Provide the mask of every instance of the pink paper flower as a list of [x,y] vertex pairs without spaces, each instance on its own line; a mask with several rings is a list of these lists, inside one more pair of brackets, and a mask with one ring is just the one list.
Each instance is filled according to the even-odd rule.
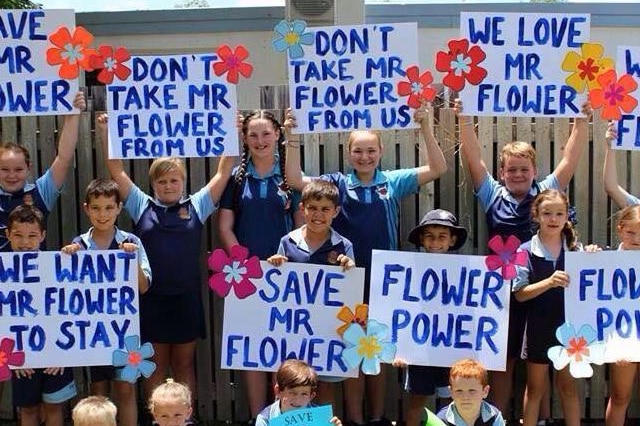
[[527,264],[527,253],[519,249],[520,243],[519,239],[512,235],[503,240],[501,236],[497,235],[489,240],[488,247],[496,254],[488,255],[485,260],[486,267],[490,270],[495,270],[501,267],[501,275],[506,280],[512,280],[517,276],[516,265],[523,266]]
[[21,351],[14,352],[15,342],[13,339],[7,338],[3,338],[0,342],[0,381],[6,381],[11,379],[11,371],[9,366],[22,366],[25,361],[25,353]]
[[229,293],[232,286],[238,299],[243,299],[256,292],[257,289],[250,279],[253,278],[261,278],[263,274],[258,257],[254,256],[247,259],[249,252],[247,248],[239,245],[234,245],[230,250],[230,257],[223,249],[218,249],[213,252],[209,258],[208,262],[209,266],[214,272],[209,281],[210,288],[220,296],[225,298]]
[[431,102],[434,98],[436,93],[434,89],[431,85],[433,78],[430,71],[425,71],[424,73],[420,74],[418,67],[414,65],[407,68],[406,71],[406,75],[409,81],[400,81],[397,85],[397,91],[400,96],[408,96],[407,106],[415,109],[420,108],[423,102]]
[[487,75],[487,70],[477,65],[486,59],[486,54],[479,46],[475,45],[469,48],[469,40],[465,39],[451,40],[448,43],[449,51],[438,51],[436,61],[436,70],[447,73],[443,80],[444,85],[456,91],[460,91],[464,88],[466,81],[473,85],[479,85]]
[[622,116],[621,110],[628,114],[635,109],[638,102],[631,94],[637,89],[637,84],[634,78],[628,74],[624,74],[618,79],[616,71],[612,69],[604,73],[597,78],[600,87],[594,89],[589,92],[589,98],[594,109],[601,108],[601,118],[608,120],[620,120]]

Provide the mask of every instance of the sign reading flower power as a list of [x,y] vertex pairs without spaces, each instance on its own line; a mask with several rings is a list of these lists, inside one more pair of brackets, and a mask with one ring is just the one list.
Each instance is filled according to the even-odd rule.
[[580,60],[576,60],[576,54],[590,37],[590,15],[586,14],[494,13],[473,13],[463,12],[460,19],[461,39],[449,42],[449,52],[439,52],[437,59],[437,70],[447,73],[444,83],[460,92],[465,114],[500,116],[547,116],[570,117],[579,116],[582,104],[588,100],[583,81],[594,78],[603,67],[585,68]]
[[397,347],[396,356],[403,358],[411,365],[449,366],[460,358],[471,358],[479,360],[490,370],[504,370],[506,359],[510,282],[502,277],[509,271],[501,261],[498,265],[492,257],[445,254],[433,254],[374,250],[372,260],[369,321],[374,320],[389,327],[391,340]]
[[[407,68],[418,64],[417,41],[417,27],[415,23],[365,25],[306,28],[303,21],[295,21],[291,24],[283,20],[276,28],[276,37],[273,42],[276,50],[288,49],[288,57],[290,106],[296,112],[297,126],[293,131],[299,133],[337,132],[355,129],[395,129],[416,127],[412,120],[412,113],[405,97],[414,91],[420,92],[422,83],[429,84],[432,80],[420,82],[417,74],[408,79]],[[402,81],[406,81],[407,86],[416,86],[400,93],[396,87]]]
[[64,29],[61,34],[57,29],[75,26],[75,18],[73,10],[0,10],[0,116],[55,115],[74,114],[73,99],[78,89],[77,73],[65,73],[62,68],[67,65],[78,67],[76,58],[82,56],[82,48],[68,51],[65,45]]
[[139,335],[137,275],[137,261],[135,253],[126,253],[122,251],[80,251],[70,256],[60,252],[24,252],[4,253],[0,254],[0,338],[13,343],[13,351],[24,354],[23,363],[11,365],[27,368],[111,365],[122,351],[132,351],[131,337]]
[[[614,92],[610,94],[608,102],[603,102],[605,108],[608,106],[615,109],[618,113],[617,120],[619,120],[617,125],[618,139],[613,144],[613,148],[622,149],[636,150],[640,149],[640,108],[637,103],[640,98],[640,46],[619,46],[617,54],[617,75],[623,77],[616,82],[612,82],[609,87],[616,88]],[[618,106],[623,107],[626,105],[626,108],[622,108],[625,113],[623,114],[619,112]]]
[[[220,70],[219,64],[224,66],[226,57],[214,53],[206,55],[133,56],[127,65],[132,71],[124,81],[118,80],[107,86],[107,108],[109,112],[109,158],[152,158],[166,156],[191,157],[204,157],[226,155],[239,155],[238,134],[236,124],[237,104],[235,84],[238,80],[238,72],[242,72],[244,68],[233,67],[228,69]],[[229,71],[227,78],[219,77],[224,71]]]

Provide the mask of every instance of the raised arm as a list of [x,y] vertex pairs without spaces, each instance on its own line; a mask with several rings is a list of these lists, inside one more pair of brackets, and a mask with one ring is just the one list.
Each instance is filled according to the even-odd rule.
[[560,189],[565,190],[567,186],[574,174],[581,155],[587,142],[589,133],[588,125],[592,112],[591,104],[587,102],[582,107],[582,113],[585,114],[585,117],[575,119],[573,125],[571,133],[564,148],[562,158],[554,170],[554,174],[559,184]]
[[231,175],[231,173],[235,163],[234,157],[222,156],[219,161],[216,174],[212,177],[208,184],[210,196],[215,204],[219,202]]
[[607,194],[615,203],[620,208],[624,207],[628,204],[629,193],[619,185],[618,180],[617,170],[615,162],[615,154],[611,147],[611,141],[617,139],[616,125],[613,121],[609,123],[605,138],[606,142],[603,172],[604,187]]
[[291,188],[300,191],[311,181],[310,177],[303,176],[301,167],[300,156],[300,136],[291,134],[291,129],[296,127],[295,115],[291,109],[287,109],[284,125],[287,139],[287,145],[285,171],[288,183]]
[[96,116],[96,131],[98,132],[102,145],[107,168],[113,180],[115,180],[119,187],[120,196],[124,201],[128,196],[133,183],[124,170],[122,159],[108,159],[108,115],[105,113]]
[[423,185],[436,179],[447,171],[447,165],[443,153],[436,140],[432,129],[429,125],[427,118],[427,109],[421,108],[414,112],[414,120],[420,124],[421,130],[425,143],[427,156],[418,168],[418,185]]
[[489,172],[482,158],[482,153],[480,143],[475,132],[473,118],[472,116],[466,116],[462,115],[462,104],[459,99],[456,99],[454,109],[459,119],[461,150],[465,158],[471,177],[472,182],[475,190],[478,190]]
[[78,134],[80,117],[80,113],[86,109],[86,102],[83,92],[78,92],[75,97],[73,102],[73,106],[80,111],[76,114],[65,116],[64,121],[63,128],[60,135],[57,154],[50,168],[54,184],[58,189],[62,187],[67,173],[73,161],[78,138]]

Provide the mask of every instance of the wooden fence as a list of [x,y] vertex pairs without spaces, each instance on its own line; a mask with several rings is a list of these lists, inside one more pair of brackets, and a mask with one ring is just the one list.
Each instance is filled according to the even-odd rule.
[[[485,253],[486,229],[484,215],[475,201],[469,177],[461,161],[457,141],[456,118],[450,106],[449,97],[442,95],[429,116],[449,166],[449,171],[436,182],[424,186],[418,195],[405,199],[402,204],[400,226],[401,248],[409,249],[405,243],[408,232],[428,210],[437,207],[454,211],[469,232],[469,240],[461,252],[469,254]],[[203,283],[205,297],[209,338],[200,342],[197,349],[198,407],[201,418],[210,421],[244,421],[249,415],[239,373],[219,369],[223,311],[222,299],[214,298]],[[60,200],[49,218],[47,243],[50,249],[59,248],[88,227],[88,221],[80,208],[86,186],[93,177],[107,177],[102,151],[93,131],[94,105],[102,105],[103,88],[89,92],[88,111],[82,114],[75,165],[69,174]],[[602,177],[606,123],[594,117],[588,143],[569,191],[571,200],[578,210],[578,230],[582,241],[598,243],[603,246],[612,245],[610,218],[613,210],[603,188]],[[505,143],[515,140],[531,142],[538,152],[538,175],[543,176],[550,173],[559,159],[571,129],[570,120],[543,118],[504,118],[482,117],[476,123],[485,161],[492,172],[496,170],[496,154]],[[57,135],[63,119],[54,117],[22,117],[0,119],[0,141],[17,142],[27,147],[33,160],[34,175],[41,175],[54,158]],[[347,133],[305,136],[302,147],[304,169],[308,176],[345,169],[345,144]],[[413,131],[385,131],[382,136],[384,147],[382,169],[392,169],[417,166],[423,153],[419,148],[419,135]],[[606,404],[607,378],[605,367],[597,367],[594,377],[582,384],[584,419],[603,419]],[[631,178],[640,165],[640,154],[619,152],[617,157],[618,171],[622,185],[635,194],[640,193],[640,180]],[[216,171],[217,159],[189,159],[188,164],[188,191],[199,189]],[[397,372],[389,368],[387,391],[387,414],[391,419],[402,420],[403,397],[398,384]],[[263,88],[261,107],[275,110],[281,115],[286,102],[286,92],[278,87]],[[148,188],[148,161],[128,161],[126,165],[133,180],[143,188]],[[216,244],[214,227],[209,223],[203,245],[203,269],[206,255]],[[0,415],[5,418],[13,415],[9,402],[9,387],[5,386]],[[558,397],[553,396],[553,416],[561,417]],[[629,417],[640,417],[635,399]],[[130,229],[130,220],[122,219],[120,225],[126,229]],[[522,390],[522,380],[518,380],[517,389]]]

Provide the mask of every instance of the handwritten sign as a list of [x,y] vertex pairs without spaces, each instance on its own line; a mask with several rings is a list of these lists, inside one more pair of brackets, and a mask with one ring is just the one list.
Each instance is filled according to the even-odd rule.
[[397,346],[396,356],[403,358],[410,364],[448,367],[461,358],[476,358],[489,369],[503,371],[505,367],[508,330],[508,315],[510,291],[510,281],[504,281],[499,272],[487,270],[483,256],[444,254],[434,254],[373,250],[372,261],[369,318],[388,325],[391,330],[391,339]]
[[139,335],[137,276],[137,262],[135,253],[126,253],[122,251],[81,251],[71,256],[58,252],[17,252],[0,254],[0,336],[16,340],[16,350],[25,351],[26,359],[23,368],[88,366],[95,365],[112,365],[112,351],[124,348],[124,338],[129,335]]
[[336,330],[342,324],[335,316],[343,305],[353,307],[362,301],[364,282],[364,269],[358,268],[343,272],[341,267],[294,263],[287,263],[278,269],[264,261],[260,263],[264,272],[262,280],[253,280],[259,291],[244,299],[227,297],[225,301],[221,367],[229,369],[275,371],[285,359],[292,358],[303,360],[316,369],[319,374],[346,377],[357,377],[357,370],[349,370],[340,356],[345,345]]
[[239,150],[236,124],[237,104],[235,85],[228,83],[225,79],[214,74],[212,64],[219,59],[214,53],[209,55],[135,56],[130,61],[132,73],[127,80],[107,86],[107,108],[109,112],[109,158],[148,158],[166,156],[191,157],[205,157],[225,155],[238,155]]
[[404,80],[406,67],[418,64],[417,43],[417,27],[415,23],[385,24],[308,28],[315,33],[315,42],[311,45],[302,45],[304,57],[288,60],[290,105],[296,112],[297,128],[292,129],[296,133],[310,133],[337,132],[355,129],[395,129],[416,127],[412,120],[412,112],[403,98],[396,94],[397,81]]
[[486,54],[486,60],[481,64],[487,71],[487,76],[478,86],[468,85],[459,94],[464,106],[465,114],[500,116],[544,116],[573,117],[580,116],[581,105],[587,101],[587,92],[579,93],[565,82],[567,75],[560,66],[569,49],[579,49],[582,43],[588,41],[590,36],[590,14],[490,13],[476,13],[462,12],[460,20],[461,36],[478,45]]
[[61,26],[75,28],[75,16],[73,10],[49,10],[36,9],[32,10],[0,10],[0,116],[57,115],[74,114],[73,99],[78,90],[78,81],[62,79],[58,75],[57,67],[47,64],[46,51],[50,44],[47,36]]
[[286,412],[269,420],[270,426],[330,426],[330,420],[333,416],[332,408],[331,405],[322,405],[324,406],[302,408],[289,411]]
[[[637,106],[632,112],[627,114],[622,114],[622,118],[617,122],[618,139],[611,146],[616,149],[636,150],[640,149],[640,106]],[[638,88],[629,94],[637,100],[640,100],[640,46],[619,46],[617,53],[617,71],[618,77],[627,74],[632,76],[638,84]]]

